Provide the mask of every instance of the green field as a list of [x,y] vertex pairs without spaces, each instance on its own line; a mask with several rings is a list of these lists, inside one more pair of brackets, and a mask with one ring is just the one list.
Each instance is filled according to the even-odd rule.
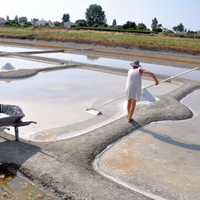
[[200,39],[185,38],[177,37],[172,37],[164,36],[162,33],[158,34],[147,34],[114,32],[102,31],[81,30],[59,29],[47,29],[41,28],[43,29],[35,28],[20,28],[0,27],[0,37],[7,38],[13,38],[30,39],[52,41],[63,41],[61,42],[69,41],[73,42],[95,44],[99,44],[107,46],[121,46],[125,48],[137,48],[151,50],[166,50],[182,52],[200,55]]

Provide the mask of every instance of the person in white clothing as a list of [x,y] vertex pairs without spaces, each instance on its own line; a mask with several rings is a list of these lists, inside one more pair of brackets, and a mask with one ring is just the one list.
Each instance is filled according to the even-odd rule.
[[153,73],[142,68],[140,65],[138,60],[134,60],[131,64],[133,68],[134,69],[130,69],[128,73],[128,76],[126,84],[126,97],[128,102],[127,104],[128,118],[128,122],[134,122],[134,119],[132,119],[132,116],[134,112],[137,100],[138,101],[140,101],[141,91],[141,78],[143,73],[151,75],[152,77],[155,81],[155,85],[158,85],[159,83],[159,82]]

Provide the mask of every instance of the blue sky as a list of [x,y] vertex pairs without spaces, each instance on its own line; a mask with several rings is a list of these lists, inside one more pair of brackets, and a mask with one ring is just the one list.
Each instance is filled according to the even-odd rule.
[[112,24],[113,19],[116,19],[118,25],[123,25],[127,20],[136,22],[136,24],[140,23],[144,23],[148,28],[151,28],[152,19],[155,17],[157,18],[158,22],[162,24],[164,28],[173,29],[171,28],[182,23],[185,28],[196,31],[200,29],[199,15],[200,1],[198,0],[130,0],[64,0],[35,0],[31,1],[23,0],[8,0],[1,2],[0,10],[0,17],[6,18],[7,14],[12,20],[17,14],[18,17],[25,16],[27,17],[29,21],[33,18],[36,18],[54,21],[61,21],[62,17],[64,13],[69,13],[71,22],[74,22],[78,19],[85,19],[85,13],[87,8],[92,4],[96,4],[100,5],[105,12],[108,24]]

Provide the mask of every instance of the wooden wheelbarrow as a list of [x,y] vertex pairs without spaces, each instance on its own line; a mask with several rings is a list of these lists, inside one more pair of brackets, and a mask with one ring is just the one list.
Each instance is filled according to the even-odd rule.
[[30,125],[32,123],[36,124],[36,122],[32,121],[27,121],[23,122],[21,119],[25,116],[23,112],[19,106],[14,105],[10,105],[0,104],[0,113],[2,113],[6,115],[0,118],[0,127],[4,129],[8,129],[9,130],[8,126],[13,126],[15,131],[15,140],[18,141],[19,141],[19,127],[24,126]]

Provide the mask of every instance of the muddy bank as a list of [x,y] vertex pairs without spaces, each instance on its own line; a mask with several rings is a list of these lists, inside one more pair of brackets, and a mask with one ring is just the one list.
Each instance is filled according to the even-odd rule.
[[[47,191],[55,195],[57,194],[57,198],[64,199],[100,199],[118,199],[122,200],[135,199],[152,199],[149,197],[138,193],[124,187],[100,175],[93,169],[92,164],[95,157],[109,145],[135,130],[151,122],[163,120],[184,119],[190,118],[193,114],[189,109],[178,101],[195,89],[200,87],[200,82],[185,79],[177,78],[176,81],[184,83],[181,87],[165,95],[161,96],[159,101],[154,104],[137,107],[135,114],[135,123],[127,123],[127,118],[124,117],[109,124],[80,136],[69,139],[46,143],[38,143],[22,140],[18,142],[14,141],[14,137],[3,132],[0,132],[0,162],[5,163],[15,163],[18,167],[19,171],[23,172],[29,179],[38,184],[42,184]],[[127,70],[123,69],[111,68],[103,66],[96,66],[65,61],[54,59],[47,59],[46,61],[57,63],[57,67],[53,68],[22,70],[18,70],[11,72],[2,73],[1,78],[17,78],[21,77],[32,76],[42,71],[76,67],[81,68],[85,68],[119,74],[123,75],[127,75]],[[94,49],[94,46],[78,46],[74,44],[73,48],[82,49],[89,48]],[[176,56],[161,53],[149,52],[149,54],[160,56]],[[173,62],[174,66],[179,65],[182,67],[188,67],[181,62]],[[166,61],[150,59],[147,61],[157,62],[161,64]],[[103,54],[105,57],[116,58],[116,55],[108,54]],[[72,49],[71,52],[82,53],[86,51]],[[132,60],[136,57],[123,56],[123,59]],[[61,47],[73,47],[68,43],[63,43]],[[182,59],[193,60],[193,57],[189,56],[188,58],[183,56]],[[163,75],[157,75],[160,80],[167,77]],[[128,51],[119,48],[115,52],[121,52]],[[97,50],[105,51],[105,47],[98,47]],[[89,52],[89,54],[102,55],[101,53]],[[189,68],[195,67],[192,63]],[[59,65],[62,61],[66,64]],[[59,45],[55,43],[50,45]],[[29,55],[20,55],[26,57]],[[140,53],[148,54],[141,51]],[[35,59],[40,60],[36,56]],[[31,45],[34,42],[30,41]],[[147,58],[141,58],[140,60],[145,59]],[[108,49],[114,51],[115,49]],[[117,56],[120,60],[122,58]],[[194,57],[198,60],[200,58]]]

